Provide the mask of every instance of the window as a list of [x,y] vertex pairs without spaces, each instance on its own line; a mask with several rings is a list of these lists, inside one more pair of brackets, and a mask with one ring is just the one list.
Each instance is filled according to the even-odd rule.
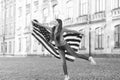
[[120,0],[112,0],[113,2],[113,10],[115,8],[119,8],[120,6]]
[[79,10],[80,8],[79,12],[80,10],[79,14],[80,16],[85,15],[89,14],[88,13],[88,0],[80,0],[80,4],[79,8],[80,6]]
[[21,50],[21,38],[19,38],[19,53]]
[[3,32],[2,28],[2,25],[0,25],[0,35],[2,35],[2,30]]
[[7,50],[7,42],[3,42],[2,44],[1,42],[1,50],[2,54],[4,51],[6,54]]
[[115,35],[114,39],[115,43],[115,48],[120,48],[120,25],[116,25],[118,26],[115,26]]
[[37,41],[38,40],[34,39],[33,50],[33,52],[37,52]]
[[68,19],[73,17],[73,2],[74,1],[71,0],[67,1],[66,6],[67,4],[67,14],[66,12],[67,16]]
[[58,5],[54,5],[53,7],[53,11],[55,18],[58,18],[59,12]]
[[1,53],[3,53],[3,43],[1,43]]
[[[7,42],[4,43],[5,47],[5,53],[7,53]],[[3,46],[3,48],[4,48],[4,47]]]
[[14,28],[15,28],[13,23],[12,25],[11,23],[11,33],[13,36],[14,32]]
[[103,47],[103,29],[99,27],[100,28],[96,28],[95,33],[95,48],[98,49],[102,49]]
[[8,29],[9,27],[9,35],[11,35],[12,31],[12,24],[10,22]]
[[15,41],[13,41],[13,54],[15,51]]
[[44,8],[43,11],[44,22],[45,20],[46,22],[46,20],[48,16],[48,8]]
[[105,0],[95,0],[95,12],[98,12],[105,11]]
[[11,25],[7,24],[6,29],[7,30],[6,35],[9,35],[10,31],[10,29]]
[[30,45],[29,41],[29,38],[27,37],[25,37],[26,43],[26,52],[28,52],[30,48],[29,43]]
[[0,53],[2,53],[2,45],[1,44],[3,43],[0,43]]
[[30,4],[26,4],[26,24],[25,29],[29,29],[30,27],[31,20],[30,9]]
[[30,14],[30,4],[26,4],[26,15]]
[[39,1],[37,0],[35,1],[34,2],[34,12],[36,12],[38,10],[39,6]]
[[107,37],[107,48],[109,48],[110,41],[110,37],[108,35]]
[[43,16],[46,17],[48,16],[48,8],[44,8],[43,11]]
[[11,53],[11,48],[12,50],[11,46],[12,48],[11,44],[11,40],[9,43],[9,53]]
[[6,18],[10,17],[9,16],[9,8],[6,8]]
[[26,29],[30,28],[31,18],[30,14],[29,16],[28,14],[26,17],[26,24],[25,29]]
[[10,6],[9,9],[9,17],[11,17],[11,10],[12,6]]
[[44,46],[40,47],[42,48],[42,52],[46,51],[45,50]]
[[14,15],[14,5],[12,5],[11,8],[11,17],[15,16]]
[[5,35],[9,34],[8,33],[8,27],[7,23],[5,28],[4,32],[5,30]]
[[18,10],[18,17],[21,17],[22,15],[22,7],[19,7]]
[[80,30],[80,33],[83,33],[84,35],[82,38],[80,45],[80,49],[85,49],[85,30],[81,29],[83,30]]

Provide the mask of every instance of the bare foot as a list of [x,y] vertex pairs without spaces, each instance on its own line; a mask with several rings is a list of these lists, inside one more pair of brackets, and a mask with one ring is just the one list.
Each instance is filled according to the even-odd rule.
[[69,80],[71,78],[67,75],[66,74],[64,80]]
[[96,65],[96,63],[94,59],[92,58],[94,57],[89,57],[89,60],[92,65]]

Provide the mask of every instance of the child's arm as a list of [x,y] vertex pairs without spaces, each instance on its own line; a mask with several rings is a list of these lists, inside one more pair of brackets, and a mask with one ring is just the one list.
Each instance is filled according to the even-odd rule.
[[64,28],[62,33],[67,32],[68,33],[72,33],[70,32],[75,33],[82,35],[83,37],[84,35],[84,34],[78,31],[74,30],[66,29]]
[[49,30],[52,31],[52,28],[48,26],[46,26],[40,23],[33,21],[32,22],[40,26],[44,27]]
[[65,28],[63,28],[63,32],[69,32],[80,33],[79,31],[67,29]]

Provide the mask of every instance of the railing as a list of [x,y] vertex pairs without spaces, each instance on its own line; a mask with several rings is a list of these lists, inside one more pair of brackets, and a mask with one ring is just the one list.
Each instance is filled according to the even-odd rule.
[[106,16],[104,11],[96,13],[92,15],[91,16],[91,21],[99,21],[105,19]]
[[[79,24],[86,24],[88,21],[88,15],[83,15],[76,18],[77,19],[68,18],[63,21],[63,23],[66,27],[66,25]],[[102,12],[98,12],[94,14],[90,15],[90,21],[92,22],[96,21],[94,22],[98,21],[102,21],[106,19],[106,15],[105,11],[100,11]]]
[[79,16],[77,19],[77,23],[87,23],[88,19],[88,15],[82,15],[84,16]]
[[48,2],[48,0],[43,0],[43,2]]
[[71,25],[73,23],[73,19],[72,18],[68,18],[63,21],[64,26],[69,25]]
[[112,10],[112,15],[113,19],[120,18],[120,8],[116,8]]

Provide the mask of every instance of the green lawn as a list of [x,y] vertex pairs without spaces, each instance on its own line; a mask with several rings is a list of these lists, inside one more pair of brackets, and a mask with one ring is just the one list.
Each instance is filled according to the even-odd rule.
[[[14,58],[0,57],[0,80],[63,80],[64,77],[63,74],[62,68],[61,61],[55,58],[47,57],[42,57],[36,56],[38,57],[32,57]],[[98,58],[94,60],[96,60],[97,64],[96,66],[91,65],[89,62],[81,59],[76,59],[76,61],[74,62],[67,62],[68,66],[68,71],[71,79],[69,80],[120,80],[120,59],[118,58]]]

